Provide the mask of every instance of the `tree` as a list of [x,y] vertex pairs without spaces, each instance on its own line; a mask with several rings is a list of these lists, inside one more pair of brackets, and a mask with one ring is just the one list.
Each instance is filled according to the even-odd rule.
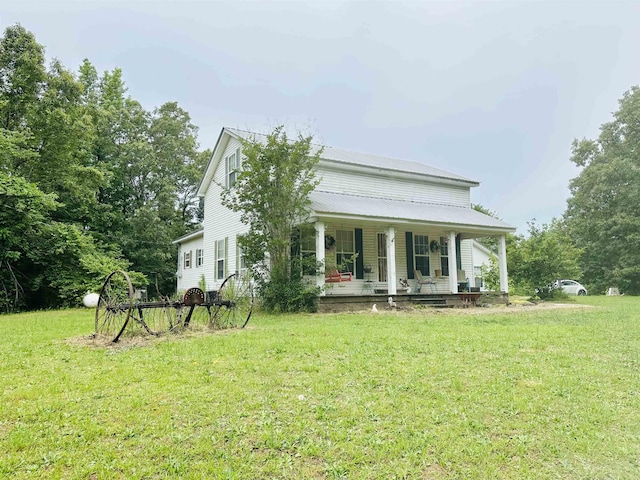
[[194,191],[211,153],[198,151],[197,128],[191,122],[189,115],[174,102],[168,102],[151,112],[146,111],[138,102],[127,96],[121,70],[117,69],[98,77],[92,65],[86,59],[80,70],[80,82],[84,85],[86,106],[95,126],[95,141],[92,156],[94,164],[105,171],[107,181],[100,186],[98,197],[99,203],[92,226],[92,233],[104,243],[116,243],[135,270],[142,272],[152,281],[157,279],[161,292],[166,294],[175,288],[175,269],[177,250],[172,240],[196,228],[199,221],[199,207]]
[[106,252],[95,244],[93,239],[76,226],[55,221],[52,217],[59,206],[53,194],[46,194],[22,178],[0,172],[0,260],[0,310],[13,310],[20,307],[41,308],[75,304],[87,290],[97,291],[106,275],[112,270],[129,267],[126,262],[117,258],[117,252]]
[[[480,243],[494,253],[497,254],[498,248],[497,237],[483,237],[476,240]],[[472,209],[489,216],[499,220],[502,220],[496,212],[490,210],[483,206],[479,204],[472,204]],[[510,236],[511,234],[506,235]]]
[[526,238],[522,236],[514,236],[509,243],[507,250],[510,278],[514,285],[516,291],[533,296],[537,291],[542,297],[547,293],[545,287],[556,280],[564,278],[579,278],[581,272],[579,261],[582,252],[572,244],[571,238],[566,228],[561,221],[554,219],[550,225],[544,224],[538,227],[533,221],[529,223],[529,236]]
[[230,188],[224,188],[222,198],[223,205],[241,214],[241,221],[250,227],[248,233],[240,238],[241,247],[256,279],[264,307],[271,310],[290,311],[305,308],[305,298],[316,294],[308,289],[306,296],[299,268],[292,268],[292,240],[296,228],[305,223],[309,215],[311,202],[309,196],[318,183],[315,177],[315,167],[322,151],[311,146],[312,137],[299,134],[297,140],[289,141],[283,126],[279,126],[262,140],[256,139],[242,142],[244,158],[235,184]]
[[36,42],[34,35],[19,25],[13,25],[6,29],[0,43],[0,127],[9,130],[19,130],[24,128],[25,119],[29,117],[31,110],[36,103],[39,96],[46,77],[44,62],[44,47]]
[[630,294],[640,294],[640,217],[637,212],[640,200],[640,109],[640,89],[636,86],[627,91],[619,101],[619,109],[615,112],[613,121],[603,124],[597,140],[573,140],[571,161],[583,169],[570,183],[571,196],[564,216],[576,245],[584,250],[581,263],[586,281],[597,291],[603,292],[609,287],[615,286]]
[[[174,102],[168,102],[151,112],[126,94],[126,88],[119,68],[101,75],[86,58],[76,76],[55,59],[45,68],[44,47],[37,43],[34,35],[17,24],[6,29],[0,41],[0,201],[0,289],[8,294],[0,294],[0,306],[16,305],[28,308],[45,308],[77,302],[83,289],[96,287],[109,268],[131,268],[144,273],[153,281],[157,276],[163,293],[173,292],[177,249],[171,241],[195,228],[201,218],[200,206],[195,198],[195,188],[211,152],[198,152],[197,131],[187,113]],[[32,226],[24,225],[23,219],[35,219]]]
[[18,307],[25,289],[22,283],[21,273],[19,265],[22,261],[26,241],[31,240],[38,237],[47,221],[50,213],[56,208],[55,196],[42,193],[34,184],[30,184],[20,177],[9,175],[0,171],[0,310],[11,310]]

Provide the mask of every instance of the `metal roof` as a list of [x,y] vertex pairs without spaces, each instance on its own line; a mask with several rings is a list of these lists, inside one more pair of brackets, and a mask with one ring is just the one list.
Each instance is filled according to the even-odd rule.
[[[420,174],[439,178],[450,179],[469,183],[475,186],[480,185],[477,181],[433,167],[420,162],[404,160],[371,154],[351,151],[333,147],[320,145],[314,145],[318,149],[322,147],[323,151],[321,155],[322,159],[348,164],[358,165],[394,171]],[[265,139],[266,135],[225,127],[226,130],[235,135],[246,140],[256,139],[257,141],[261,141]]]
[[334,216],[339,215],[346,216],[369,217],[373,220],[379,220],[383,219],[394,221],[422,222],[430,224],[460,226],[509,232],[516,231],[514,227],[500,220],[469,208],[402,200],[369,197],[320,191],[316,190],[311,193],[312,209],[317,216]]

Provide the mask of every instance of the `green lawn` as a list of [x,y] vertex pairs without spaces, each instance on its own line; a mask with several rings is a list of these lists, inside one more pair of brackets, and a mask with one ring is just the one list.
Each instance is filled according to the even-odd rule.
[[473,315],[426,310],[416,313],[273,316],[255,316],[245,331],[177,336],[110,347],[94,345],[85,338],[93,329],[92,310],[73,310],[0,316],[0,477],[25,478],[353,478],[436,478],[539,479],[640,478],[640,297],[587,297],[578,301],[594,307],[530,311],[517,307],[498,313]]

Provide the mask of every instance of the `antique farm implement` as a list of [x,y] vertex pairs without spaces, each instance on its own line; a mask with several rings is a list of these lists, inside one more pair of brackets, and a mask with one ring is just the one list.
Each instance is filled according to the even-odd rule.
[[105,281],[101,290],[95,314],[95,335],[108,337],[116,343],[128,327],[132,331],[139,331],[154,335],[183,329],[197,323],[214,329],[235,328],[244,328],[250,319],[253,307],[253,296],[251,283],[247,277],[239,274],[233,274],[227,277],[218,290],[207,295],[199,288],[190,288],[180,300],[142,301],[134,298],[134,291],[130,278],[126,272],[118,270],[111,273]]

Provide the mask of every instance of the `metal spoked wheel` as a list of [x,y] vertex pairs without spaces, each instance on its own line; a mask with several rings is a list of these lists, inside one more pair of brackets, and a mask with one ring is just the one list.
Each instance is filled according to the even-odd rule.
[[131,315],[133,300],[133,287],[127,272],[118,270],[111,273],[105,281],[101,290],[95,316],[95,334],[112,338],[112,342],[117,342],[126,327]]
[[250,279],[247,276],[238,274],[233,274],[226,278],[218,292],[215,303],[217,307],[212,319],[213,327],[218,329],[231,328],[244,328],[249,321],[251,316],[254,302],[253,289]]
[[146,304],[138,304],[134,303],[130,319],[134,320],[144,328],[150,335],[158,335],[171,330],[174,326],[175,318],[174,318],[176,309],[171,307],[169,303],[158,302],[154,308],[145,308]]
[[[212,327],[216,310],[217,312],[217,307],[206,304],[204,305],[197,305],[193,308],[192,313],[189,319],[190,321],[184,325],[184,328],[199,329],[203,329]],[[187,313],[188,316],[188,307],[186,307]]]

